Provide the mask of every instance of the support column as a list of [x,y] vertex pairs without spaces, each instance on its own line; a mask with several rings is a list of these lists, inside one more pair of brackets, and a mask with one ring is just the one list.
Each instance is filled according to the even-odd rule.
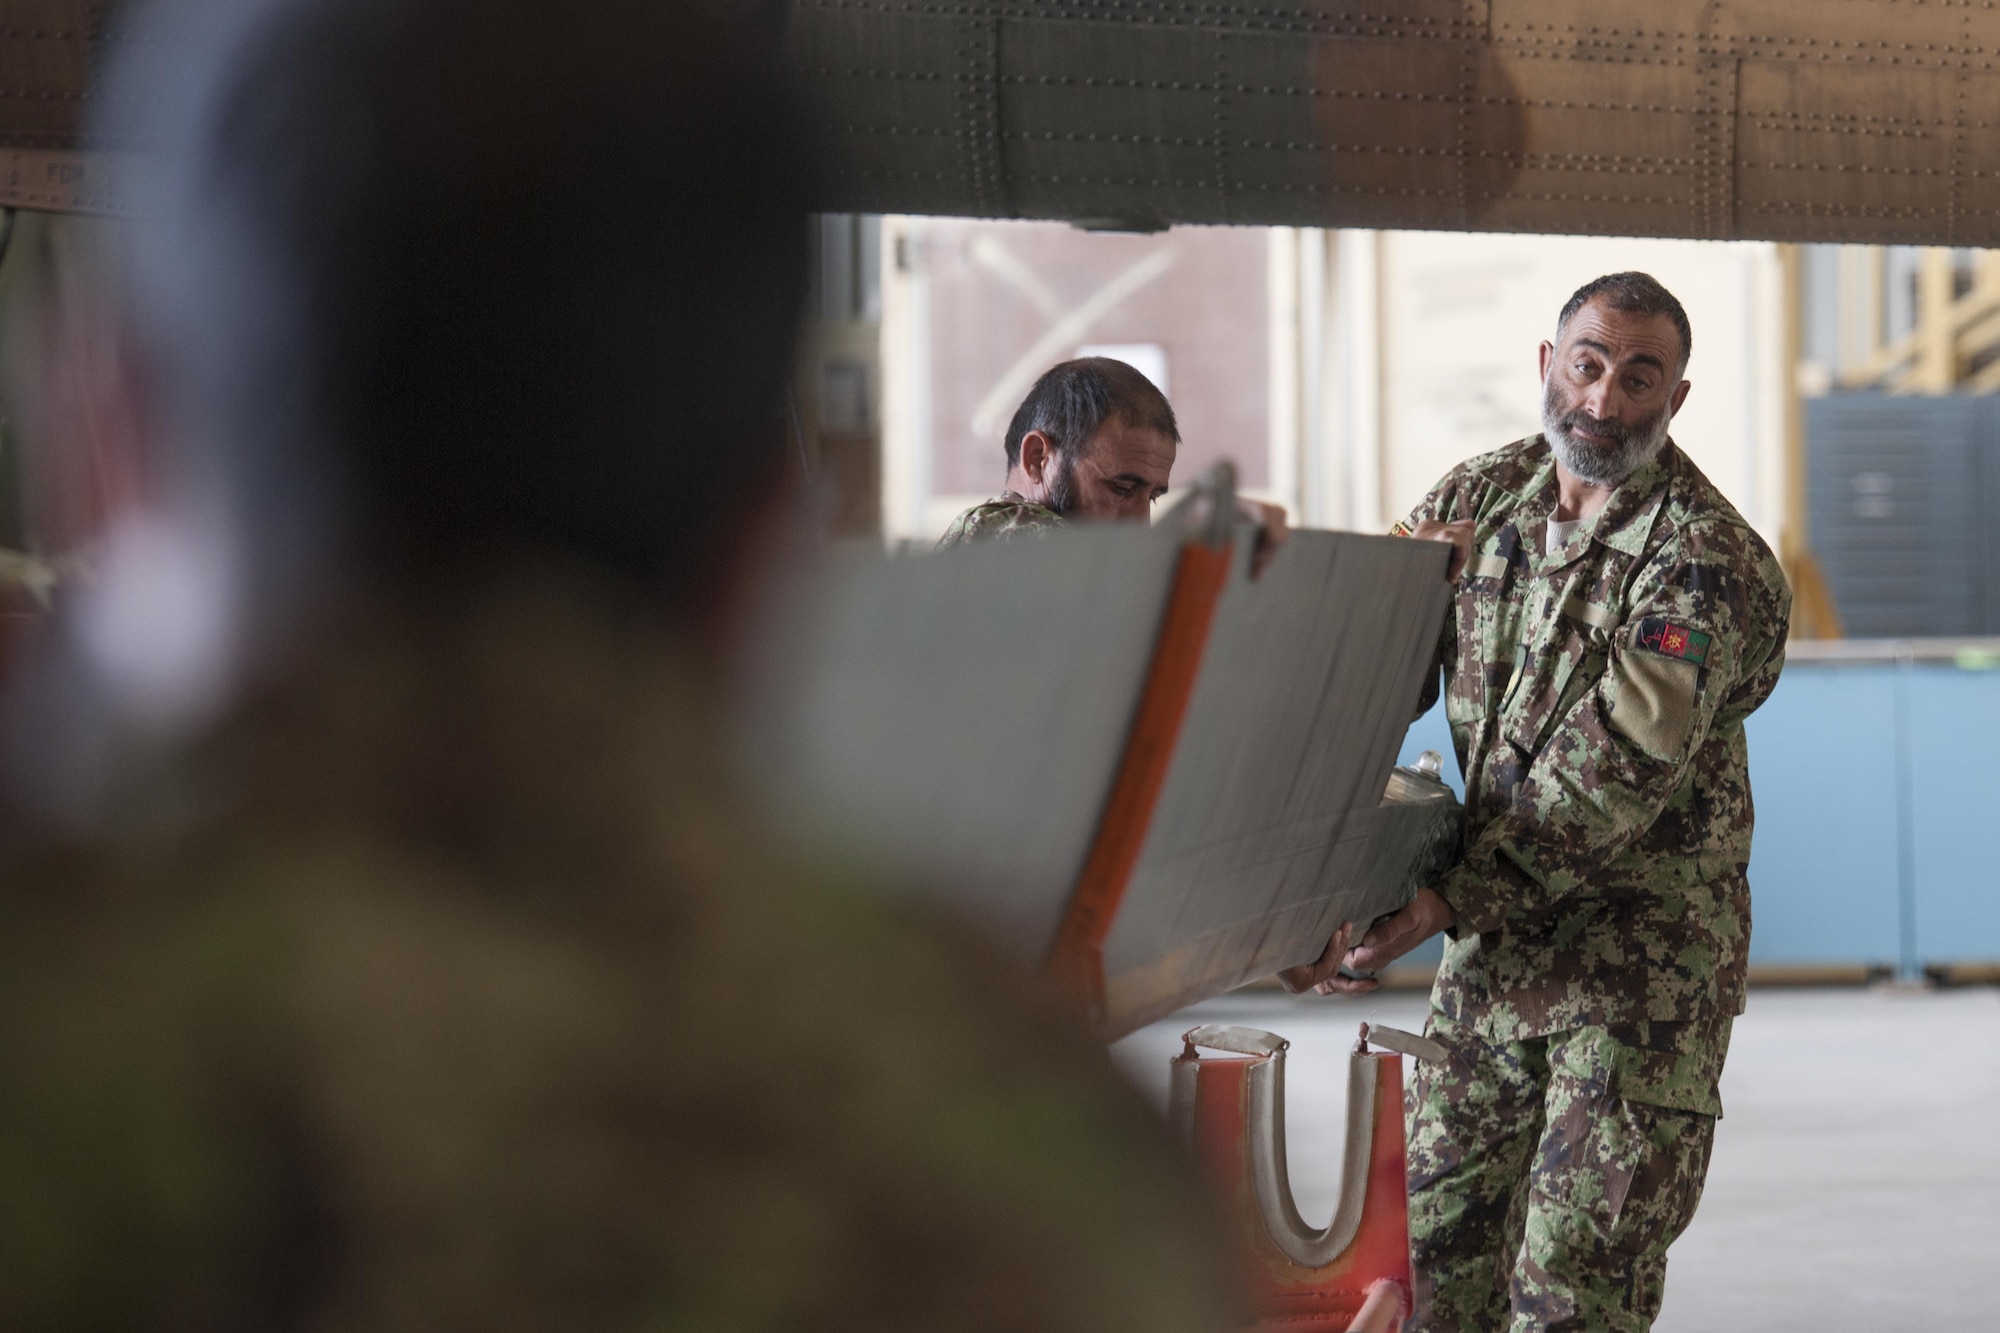
[[883,219],[881,229],[882,308],[880,338],[882,389],[882,438],[881,505],[884,535],[890,542],[927,536],[926,509],[931,491],[931,454],[932,440],[930,295],[924,255],[924,218],[891,215]]
[[1841,622],[1809,542],[1808,459],[1805,436],[1803,395],[1798,381],[1802,352],[1802,257],[1797,244],[1778,245],[1782,282],[1781,318],[1783,361],[1785,485],[1780,557],[1793,588],[1792,638],[1842,638]]
[[1931,246],[1922,252],[1919,270],[1918,308],[1916,312],[1919,343],[1913,387],[1924,393],[1939,394],[1949,393],[1958,381],[1952,306],[1954,301],[1952,256],[1950,249]]
[[1336,275],[1334,330],[1330,355],[1329,452],[1333,464],[1330,490],[1334,501],[1329,519],[1333,525],[1364,532],[1381,532],[1388,523],[1384,515],[1385,447],[1382,395],[1385,322],[1382,304],[1382,269],[1386,237],[1379,231],[1344,230],[1336,234],[1334,270]]
[[1852,373],[1874,362],[1883,345],[1883,298],[1884,268],[1882,247],[1876,246],[1844,245],[1839,250],[1840,356],[1839,372],[1843,375]]
[[1310,233],[1287,227],[1272,227],[1267,230],[1267,341],[1268,499],[1285,507],[1294,525],[1303,524],[1302,461],[1310,424],[1305,408],[1305,385],[1310,372],[1304,360],[1302,248]]
[[1329,407],[1332,369],[1330,324],[1335,306],[1334,232],[1317,228],[1299,231],[1299,331],[1301,428],[1298,464],[1299,512],[1301,524],[1320,528],[1332,526],[1332,507],[1326,475],[1330,444]]

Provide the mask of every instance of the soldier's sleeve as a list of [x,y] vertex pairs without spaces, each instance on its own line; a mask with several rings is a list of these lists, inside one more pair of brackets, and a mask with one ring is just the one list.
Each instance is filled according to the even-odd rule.
[[1752,533],[1733,525],[1707,524],[1677,533],[1641,577],[1624,623],[1613,632],[1603,675],[1558,720],[1530,762],[1509,808],[1487,824],[1460,864],[1436,887],[1458,914],[1454,934],[1497,929],[1509,913],[1542,910],[1587,888],[1599,872],[1650,828],[1680,786],[1708,737],[1719,727],[1739,722],[1768,696],[1782,667],[1791,595],[1776,562]]
[[[1443,681],[1449,674],[1455,656],[1456,616],[1448,606],[1440,628],[1438,643],[1412,718],[1421,718],[1435,706],[1441,694]],[[1454,472],[1441,481],[1406,517],[1391,526],[1389,534],[1408,538],[1421,522],[1433,520],[1449,521],[1456,507],[1458,492],[1458,474]]]
[[1420,523],[1427,521],[1450,521],[1455,515],[1460,489],[1458,472],[1454,471],[1441,480],[1403,519],[1391,525],[1390,535],[1409,536]]
[[1038,504],[1001,500],[981,504],[966,511],[953,521],[937,543],[937,550],[985,538],[1008,538],[1026,534],[1040,535],[1061,526],[1064,520],[1052,510]]
[[967,510],[954,519],[941,536],[934,549],[943,550],[969,541],[978,535],[978,522],[981,510],[987,507],[982,505]]

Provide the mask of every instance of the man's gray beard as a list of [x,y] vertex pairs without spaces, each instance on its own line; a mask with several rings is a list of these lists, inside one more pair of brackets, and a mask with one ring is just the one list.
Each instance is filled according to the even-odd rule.
[[[1559,461],[1573,474],[1589,484],[1609,487],[1617,485],[1659,454],[1669,438],[1671,415],[1664,407],[1654,417],[1631,428],[1616,422],[1600,422],[1580,410],[1562,414],[1553,377],[1545,387],[1542,416],[1544,434]],[[1586,423],[1592,433],[1612,437],[1616,442],[1609,450],[1581,441],[1570,432],[1573,426]]]

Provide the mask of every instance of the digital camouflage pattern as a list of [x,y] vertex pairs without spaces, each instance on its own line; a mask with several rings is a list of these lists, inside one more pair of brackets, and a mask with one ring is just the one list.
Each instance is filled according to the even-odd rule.
[[1770,549],[1675,444],[1637,471],[1552,555],[1542,549],[1556,497],[1555,459],[1540,435],[1455,468],[1408,520],[1474,521],[1474,549],[1441,640],[1446,710],[1466,786],[1466,856],[1437,886],[1458,917],[1437,988],[1437,1008],[1456,1020],[1480,1019],[1524,1038],[1593,1025],[1705,1020],[1741,1012],[1750,923],[1747,877],[1753,817],[1743,720],[1771,694],[1783,662],[1791,593]]
[[1029,501],[1012,491],[1006,491],[998,498],[970,508],[953,521],[936,545],[939,550],[966,542],[989,537],[1007,538],[1025,534],[1042,535],[1063,526],[1066,520],[1051,508]]
[[[1413,1235],[1419,1254],[1436,1256],[1438,1291],[1513,1267],[1514,1250],[1492,1221],[1500,1202],[1528,1220],[1529,1256],[1513,1281],[1516,1328],[1646,1327],[1664,1270],[1664,1251],[1698,1198],[1730,1022],[1743,1009],[1750,923],[1748,871],[1753,815],[1743,722],[1772,692],[1783,664],[1791,593],[1770,549],[1674,443],[1637,471],[1553,553],[1544,548],[1558,494],[1553,453],[1540,435],[1460,465],[1405,520],[1473,521],[1475,543],[1439,644],[1445,706],[1467,791],[1465,858],[1435,886],[1457,914],[1432,997],[1432,1035],[1479,1053],[1425,1074],[1412,1102]],[[1615,1217],[1585,1206],[1608,1188],[1576,1144],[1614,1146],[1635,1173]],[[1422,1329],[1502,1327],[1490,1310],[1462,1325],[1442,1311]],[[1636,1260],[1617,1226],[1627,1212],[1647,1247]],[[1544,1313],[1590,1306],[1590,1317]],[[1645,1166],[1642,1140],[1661,1156]],[[1487,1276],[1476,1301],[1493,1300]]]
[[1098,1046],[976,946],[887,906],[906,899],[830,865],[784,859],[732,785],[712,687],[645,605],[611,614],[595,588],[530,583],[459,606],[426,602],[352,617],[153,788],[174,798],[125,832],[27,854],[10,838],[0,904],[0,1327],[45,1330],[808,1330],[1037,1330],[1223,1333],[1240,1325],[1228,1248],[1183,1157]]
[[[1649,1023],[1619,1031],[1594,1026],[1526,1040],[1488,1040],[1475,1027],[1439,1019],[1430,1030],[1452,1053],[1446,1065],[1419,1063],[1410,1096],[1415,1124],[1409,1149],[1411,1224],[1420,1316],[1413,1326],[1434,1333],[1541,1333],[1545,1330],[1639,1333],[1651,1326],[1663,1299],[1667,1249],[1691,1219],[1700,1198],[1716,1117],[1670,1104],[1690,1084],[1713,1081],[1727,1046],[1728,1020],[1692,1044]],[[1673,1048],[1693,1045],[1701,1054],[1688,1058]]]

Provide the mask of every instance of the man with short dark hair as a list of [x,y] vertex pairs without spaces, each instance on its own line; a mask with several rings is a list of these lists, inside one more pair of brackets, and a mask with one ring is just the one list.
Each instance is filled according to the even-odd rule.
[[1089,357],[1057,364],[1039,378],[1013,416],[1005,437],[1006,487],[999,498],[969,509],[951,524],[939,542],[940,549],[978,538],[1051,530],[1067,519],[1145,519],[1153,502],[1166,493],[1180,438],[1176,417],[1164,394],[1133,366],[1111,358]]
[[1622,272],[1585,284],[1562,309],[1554,341],[1542,343],[1543,433],[1457,466],[1395,531],[1452,542],[1457,596],[1440,641],[1446,708],[1467,789],[1464,861],[1350,949],[1345,927],[1317,964],[1287,974],[1293,987],[1354,994],[1374,986],[1335,971],[1372,972],[1442,929],[1450,933],[1426,1031],[1451,1052],[1448,1063],[1420,1065],[1413,1086],[1409,1176],[1418,1297],[1413,1330],[1524,1333],[1544,1329],[1645,1330],[1661,1308],[1667,1248],[1692,1218],[1708,1163],[1731,1024],[1744,1005],[1752,816],[1743,721],[1772,691],[1782,666],[1791,598],[1785,579],[1764,542],[1669,437],[1670,421],[1687,397],[1691,328],[1680,303],[1648,274]]
[[879,885],[784,847],[738,790],[726,736],[730,628],[771,534],[791,522],[778,402],[803,290],[808,161],[774,73],[719,28],[721,8],[685,1],[552,7],[544,0],[180,0],[121,9],[100,132],[142,150],[144,223],[117,267],[116,348],[76,391],[123,480],[95,585],[75,602],[56,669],[22,683],[3,757],[15,827],[0,842],[0,1327],[45,1330],[1026,1330],[1218,1333],[1237,1324],[1226,1243],[1156,1118],[1087,1038],[970,942],[901,912]]
[[[940,550],[978,539],[1047,533],[1070,521],[1144,520],[1167,490],[1180,439],[1176,417],[1164,394],[1133,366],[1113,358],[1091,357],[1061,363],[1042,374],[1014,415],[1005,438],[1008,483],[999,498],[973,507],[956,518],[937,543]],[[1289,535],[1283,507],[1238,496],[1238,516],[1257,525],[1252,571],[1262,570]]]

